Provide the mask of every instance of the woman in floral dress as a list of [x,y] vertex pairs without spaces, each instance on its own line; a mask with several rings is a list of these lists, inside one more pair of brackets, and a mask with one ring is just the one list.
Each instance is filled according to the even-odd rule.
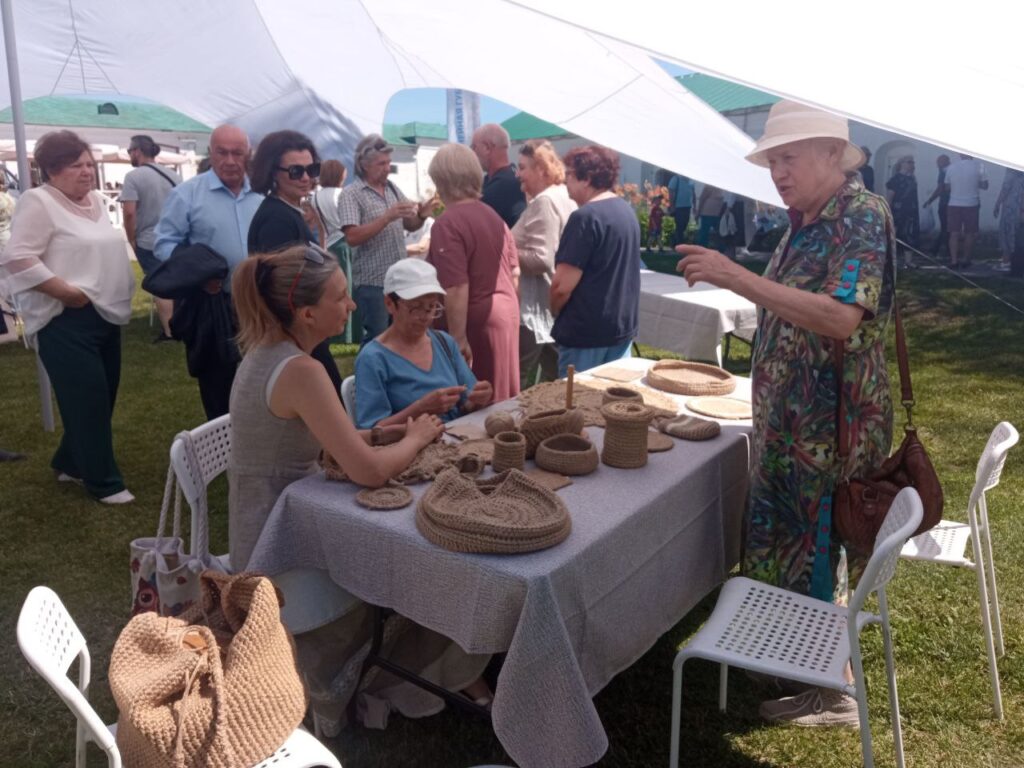
[[[789,209],[790,226],[761,278],[719,253],[696,246],[676,247],[685,257],[678,266],[691,284],[702,280],[736,292],[759,305],[759,321],[752,359],[753,415],[751,497],[742,569],[748,576],[804,594],[844,602],[849,582],[861,574],[867,554],[847,552],[831,532],[831,494],[840,475],[853,476],[877,467],[890,451],[892,428],[892,410],[883,344],[894,297],[894,226],[885,200],[867,191],[853,173],[865,159],[861,150],[849,142],[847,120],[784,100],[772,107],[764,135],[747,159],[770,170],[777,189]],[[807,725],[859,725],[855,699],[837,691],[816,689],[761,705],[764,717]],[[845,340],[842,391],[850,424],[850,449],[844,467],[838,467],[836,439],[838,375],[834,354],[837,340]]]

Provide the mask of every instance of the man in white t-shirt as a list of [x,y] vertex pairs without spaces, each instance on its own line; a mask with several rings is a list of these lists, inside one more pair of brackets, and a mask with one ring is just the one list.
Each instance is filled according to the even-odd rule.
[[[945,174],[945,187],[949,195],[949,202],[947,212],[951,266],[955,269],[970,265],[973,243],[979,227],[980,191],[989,188],[983,164],[979,161],[966,154],[960,154],[960,159],[949,166]],[[961,236],[963,241],[963,249],[961,254],[960,247]]]

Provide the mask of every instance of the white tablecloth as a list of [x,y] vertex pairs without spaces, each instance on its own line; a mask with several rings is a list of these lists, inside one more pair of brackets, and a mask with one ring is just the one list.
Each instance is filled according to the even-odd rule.
[[[672,451],[650,455],[647,467],[628,471],[605,466],[558,492],[572,514],[573,529],[567,540],[550,549],[522,555],[468,555],[447,551],[425,540],[415,527],[413,506],[394,512],[369,511],[355,504],[356,485],[327,481],[321,473],[287,487],[266,524],[248,566],[272,575],[296,567],[325,568],[336,582],[367,602],[389,607],[423,625],[451,637],[468,653],[508,652],[495,691],[492,718],[494,730],[509,755],[523,768],[590,765],[607,750],[607,737],[591,699],[615,674],[631,665],[723,579],[738,559],[741,517],[747,492],[749,422],[723,422],[723,434],[708,442],[676,441]],[[644,369],[651,361],[632,359],[614,363]],[[737,396],[749,399],[749,381],[739,381]],[[590,427],[590,437],[600,448],[604,430]],[[485,411],[464,418],[482,424]],[[428,487],[420,484],[412,489],[417,497]]]
[[756,327],[756,307],[752,302],[730,291],[718,288],[707,283],[697,283],[691,288],[682,277],[642,269],[639,314],[638,342],[679,353],[689,359],[721,362],[721,340],[726,333],[734,333],[749,340]]

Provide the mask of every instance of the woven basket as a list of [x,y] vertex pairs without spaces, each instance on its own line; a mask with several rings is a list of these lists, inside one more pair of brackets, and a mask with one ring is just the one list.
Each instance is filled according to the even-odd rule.
[[635,390],[628,387],[620,386],[614,386],[605,390],[602,397],[602,405],[612,402],[621,401],[629,401],[643,403],[643,396]]
[[647,464],[647,437],[648,427],[654,415],[653,409],[648,406],[628,401],[605,404],[601,410],[606,422],[606,428],[601,459],[606,465],[622,468],[639,468]]
[[495,434],[492,462],[492,467],[495,473],[499,473],[509,469],[516,469],[521,471],[524,467],[526,452],[526,438],[522,433],[514,431],[506,431]]
[[578,435],[564,434],[545,439],[537,448],[535,459],[537,466],[547,470],[569,476],[584,475],[594,472],[598,465],[598,452],[590,441]]
[[675,394],[693,396],[719,396],[729,394],[735,389],[736,383],[734,377],[728,372],[714,365],[673,360],[660,360],[647,371],[647,383],[652,387]]
[[585,420],[583,412],[577,409],[561,409],[544,411],[528,417],[522,422],[520,429],[526,439],[526,458],[531,459],[535,456],[538,445],[546,438],[561,434],[578,434],[583,430]]

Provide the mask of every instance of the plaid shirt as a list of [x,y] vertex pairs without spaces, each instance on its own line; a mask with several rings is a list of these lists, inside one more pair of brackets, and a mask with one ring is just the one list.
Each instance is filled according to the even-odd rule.
[[[407,255],[404,240],[404,226],[401,218],[391,222],[379,233],[354,249],[353,262],[353,283],[357,286],[383,286],[385,273],[390,266]],[[361,178],[344,189],[339,201],[340,226],[364,225],[384,215],[389,207],[408,198],[390,180],[386,183],[384,197]]]

